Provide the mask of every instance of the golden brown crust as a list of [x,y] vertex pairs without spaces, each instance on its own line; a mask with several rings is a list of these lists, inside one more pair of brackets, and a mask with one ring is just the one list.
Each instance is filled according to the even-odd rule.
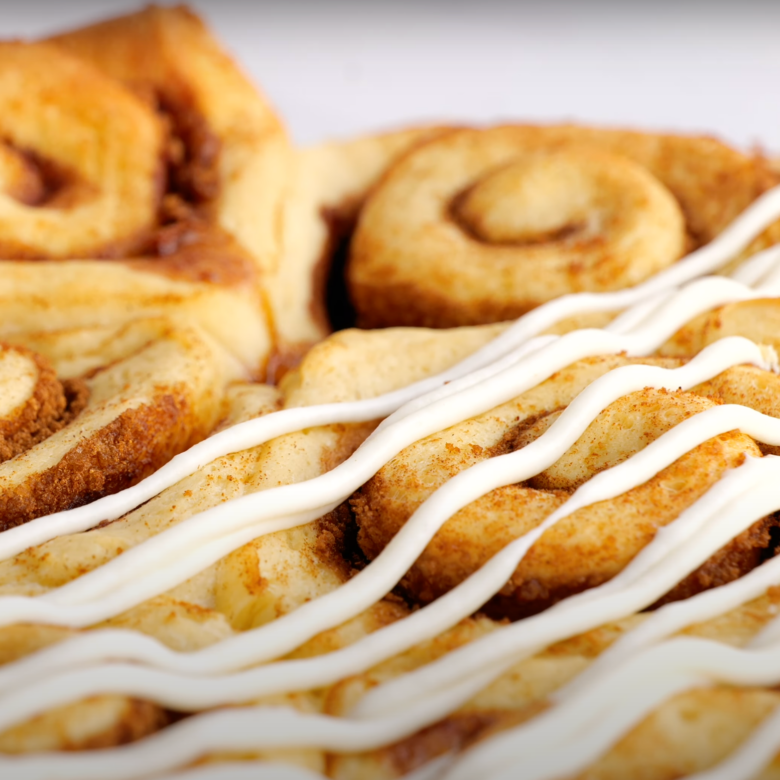
[[[129,240],[122,237],[109,239],[103,245],[54,256],[16,246],[0,247],[0,256],[10,259],[60,259],[88,257],[114,259],[141,258],[127,261],[130,267],[186,280],[230,286],[256,283],[254,264],[246,251],[213,222],[213,204],[220,194],[221,181],[218,168],[220,140],[194,105],[186,89],[171,75],[155,78],[153,73],[139,74],[129,82],[105,58],[111,43],[100,38],[106,31],[99,27],[70,36],[58,36],[49,44],[27,44],[40,47],[42,57],[60,59],[74,70],[74,82],[97,80],[97,86],[81,85],[93,98],[110,88],[119,95],[121,87],[114,79],[127,82],[128,98],[137,100],[152,122],[161,125],[163,140],[157,152],[158,158],[156,195],[153,207],[155,222]],[[87,185],[72,171],[32,149],[20,151],[24,175],[19,175],[15,196],[27,204],[52,208],[72,208],[78,201],[79,187],[85,199]],[[128,37],[127,23],[121,23],[118,30],[146,61],[161,55],[154,46]],[[108,107],[116,95],[102,96]],[[105,76],[89,66],[87,60],[105,72]]]
[[[8,315],[0,325],[3,338],[41,328],[44,315],[50,329],[119,325],[141,316],[168,316],[195,320],[225,344],[256,376],[267,360],[275,334],[267,298],[268,275],[276,270],[290,149],[282,126],[262,98],[221,49],[200,19],[185,7],[150,7],[140,12],[37,42],[0,44],[3,77],[0,81],[0,103],[7,106],[0,124],[0,177],[15,201],[0,211],[0,258],[19,262],[0,264],[0,305]],[[58,118],[56,132],[47,132],[50,103]],[[75,283],[89,273],[93,281],[88,292]]]
[[[23,176],[21,206],[6,202],[0,217],[0,258],[9,259],[115,257],[134,252],[147,238],[154,226],[162,185],[163,130],[159,122],[134,95],[81,60],[49,43],[0,42],[0,60],[4,76],[0,81],[0,100],[5,108],[0,126],[3,138],[10,142],[0,156],[5,168],[14,155],[23,161],[13,172]],[[84,144],[84,137],[103,137],[101,145]],[[58,118],[57,132],[52,134],[50,124],[54,115]]]
[[200,429],[186,394],[179,388],[170,388],[155,399],[155,403],[128,410],[64,456],[56,465],[29,478],[10,492],[0,491],[0,531],[24,523],[36,517],[83,505],[132,485],[152,473],[171,458],[203,437],[208,432]]
[[759,521],[738,535],[703,564],[677,584],[674,588],[653,606],[658,607],[670,602],[686,599],[703,591],[719,587],[735,580],[754,569],[766,559],[774,555],[772,530],[778,528],[780,521],[775,513]]
[[89,395],[89,390],[82,380],[59,381],[51,365],[41,356],[23,347],[5,347],[0,342],[0,352],[4,349],[12,349],[27,356],[38,367],[38,377],[32,394],[26,402],[9,416],[0,419],[0,463],[19,455],[47,438],[70,423],[85,408]]
[[[481,460],[522,449],[541,435],[581,387],[601,371],[629,361],[600,357],[563,370],[552,380],[568,387],[510,412],[505,406],[462,425],[459,439],[448,430],[409,448],[346,503],[314,523],[257,538],[182,585],[112,618],[107,625],[143,632],[180,651],[192,651],[268,623],[336,589],[381,551],[414,510],[439,484]],[[179,35],[207,36],[201,22],[185,9],[155,9],[61,37],[59,43],[124,85],[163,126],[158,205],[152,223],[127,239],[96,248],[97,265],[151,278],[161,300],[181,283],[246,292],[271,323],[278,313],[255,285],[273,264],[273,251],[263,256],[269,267],[260,269],[245,240],[246,215],[222,207],[231,178],[245,170],[240,155],[222,170],[230,151],[218,120],[207,116],[180,63],[195,64],[196,56],[171,58]],[[187,375],[133,394],[136,376],[128,372],[122,411],[81,439],[55,463],[0,493],[0,529],[100,497],[137,481],[211,430],[281,408],[374,396],[436,372],[486,342],[488,331],[469,330],[446,340],[425,333],[343,334],[287,375],[279,390],[245,385],[223,392],[230,370],[200,353],[191,374],[223,373],[193,397]],[[534,547],[503,591],[478,615],[361,675],[323,689],[263,699],[257,702],[344,715],[363,691],[495,631],[504,621],[536,612],[573,593],[608,580],[725,472],[762,451],[750,438],[736,430],[706,442],[609,507],[580,512]],[[736,401],[780,417],[780,381],[755,368],[725,374],[687,394],[644,390],[612,405],[559,461],[526,482],[494,491],[447,524],[401,583],[414,602],[429,602],[456,585],[499,549],[544,519],[588,479],[628,458],[679,421],[719,403]],[[0,591],[37,596],[69,582],[178,522],[239,495],[315,478],[344,462],[376,426],[375,422],[303,430],[213,462],[118,520],[41,545],[0,563]],[[341,780],[396,778],[449,751],[461,751],[473,741],[522,722],[548,708],[547,696],[643,617],[635,615],[539,652],[456,712],[394,745],[357,756],[327,756],[328,775]],[[641,193],[656,192],[670,233],[660,254],[664,263],[710,239],[768,184],[759,161],[735,163],[718,143],[613,133],[606,153],[641,157],[675,196],[674,204],[652,183]],[[0,752],[105,749],[144,738],[180,717],[148,701],[108,696],[71,703],[0,734]],[[518,173],[506,171],[460,190],[448,203],[443,217],[473,243],[592,254],[597,287],[621,275],[620,285],[630,283],[631,265],[600,250],[604,239],[576,214],[527,235],[513,222],[482,207]],[[686,706],[718,714],[729,707],[753,726],[778,700],[772,691],[715,692],[660,709],[612,751],[628,753],[612,767],[608,756],[582,777],[623,780],[628,765],[657,780],[669,780],[707,762],[720,748],[716,727],[706,732],[712,750],[690,762],[654,760],[655,744],[688,756],[671,726],[658,727],[668,710],[689,728]],[[70,422],[84,405],[91,380],[112,368],[116,355],[91,366],[86,379],[61,381],[36,358],[41,377],[30,399],[0,432],[0,462],[19,458]],[[380,299],[365,315],[433,325],[506,319],[537,304],[531,297],[506,302],[486,297],[466,307],[443,292],[400,282],[379,275]],[[17,170],[9,191],[22,205],[66,208],[93,197],[79,176],[22,146],[9,146],[5,167]],[[660,604],[729,582],[755,567],[771,549],[777,517],[768,517],[744,531],[660,600]],[[336,651],[410,614],[409,605],[396,593],[359,616],[312,639],[289,656],[302,659]],[[44,626],[14,626],[0,631],[0,662],[9,662],[76,633]],[[776,613],[777,594],[770,594],[767,605],[741,613],[752,630],[703,627],[737,644]],[[313,297],[303,296],[312,332],[328,330],[321,302],[328,256],[312,272]],[[274,379],[297,364],[308,343],[279,340],[266,368]],[[598,147],[603,132],[558,127],[554,145],[589,137]],[[685,175],[662,177],[679,163],[665,142],[696,158]],[[322,751],[297,750],[282,757],[325,765]],[[574,259],[565,270],[579,290],[585,264]],[[601,212],[613,233],[621,231],[619,208]],[[674,345],[700,343],[710,335],[687,332]],[[145,375],[154,379],[169,362],[163,354]],[[362,209],[361,195],[348,206],[347,224]],[[727,317],[707,321],[713,333],[728,329]],[[356,297],[368,296],[375,281],[354,285]],[[434,132],[442,143],[459,134]],[[157,332],[148,345],[172,334]],[[392,180],[395,165],[378,189]]]
[[53,710],[0,734],[0,750],[5,753],[16,754],[51,750],[74,751],[93,750],[110,748],[133,742],[148,736],[172,722],[169,713],[152,703],[136,699],[113,696],[100,696],[84,700],[69,711],[70,719],[62,718],[68,711],[65,707]]
[[[467,746],[477,737],[488,729],[513,725],[519,721],[510,714],[501,711],[455,714],[405,739],[360,757],[344,756],[331,756],[329,761],[330,777],[348,777],[363,780],[372,777],[401,777],[414,771],[428,762],[449,752],[456,752]],[[351,765],[355,768],[356,775],[349,775]]]
[[[26,445],[0,464],[0,531],[36,517],[80,506],[129,486],[146,477],[177,454],[208,435],[222,413],[222,400],[226,385],[235,377],[236,363],[197,327],[178,327],[164,320],[140,320],[121,329],[96,333],[99,339],[82,375],[59,382],[48,363],[68,362],[72,350],[87,346],[88,333],[82,331],[29,339],[38,348],[47,350],[48,361],[21,347],[12,347],[13,355],[29,357],[29,366],[46,368],[42,375],[53,382],[58,413],[46,426],[29,427],[9,442]],[[33,392],[21,411],[37,408],[37,395]],[[16,384],[17,397],[27,387],[20,379]]]

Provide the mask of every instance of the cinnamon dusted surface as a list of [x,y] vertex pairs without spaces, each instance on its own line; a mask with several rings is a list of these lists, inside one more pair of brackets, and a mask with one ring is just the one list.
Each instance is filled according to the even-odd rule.
[[167,392],[162,392],[152,405],[146,405],[127,411],[92,436],[81,441],[54,466],[30,477],[10,491],[0,491],[0,531],[18,525],[37,517],[82,505],[130,486],[152,473],[178,453],[203,437],[204,432],[198,428],[196,417],[182,388],[172,388]]
[[[624,396],[601,412],[573,446],[553,465],[523,483],[496,489],[466,506],[443,525],[401,582],[402,590],[414,602],[429,603],[459,584],[510,542],[539,525],[583,483],[599,472],[617,465],[687,417],[719,404],[718,392],[710,386],[708,399],[693,392],[670,393],[649,389]],[[539,612],[566,597],[610,580],[654,537],[658,529],[675,519],[729,469],[742,464],[745,455],[761,456],[755,441],[737,431],[703,442],[643,484],[618,497],[579,509],[547,531],[528,552],[505,587],[486,607],[488,615],[516,619]],[[523,447],[542,435],[580,390],[603,373],[630,360],[617,356],[579,361],[513,401],[414,444],[395,457],[350,499],[359,529],[358,542],[369,559],[374,559],[424,500],[449,479],[478,462]],[[755,568],[770,552],[771,530],[778,522],[768,517],[738,536],[669,593],[666,600],[683,598],[730,581]],[[740,393],[742,403],[763,411],[771,409],[780,389],[780,378],[763,370],[757,382],[753,369],[732,369],[719,377],[721,393]],[[670,359],[643,359],[635,362],[668,365]]]
[[[301,528],[262,537],[243,547],[188,582],[109,621],[109,626],[128,628],[155,636],[170,646],[183,650],[200,648],[290,612],[303,603],[338,588],[352,573],[348,558],[351,543],[338,521],[328,518]],[[84,574],[155,534],[203,510],[247,493],[315,477],[346,459],[374,427],[370,424],[326,426],[285,436],[255,448],[218,459],[118,520],[84,533],[59,538],[0,563],[0,593],[42,593]],[[442,333],[409,332],[410,348],[383,372],[362,376],[356,385],[349,361],[333,371],[335,355],[351,355],[360,366],[365,364],[364,346],[374,355],[378,333],[366,344],[366,334],[355,332],[341,334],[306,357],[301,368],[288,375],[280,388],[239,383],[230,386],[217,416],[221,428],[288,406],[293,407],[346,398],[355,393],[371,395],[450,365],[490,338],[494,329],[475,329],[441,340]],[[114,713],[91,699],[50,713],[48,718],[32,720],[1,737],[30,750],[34,744],[55,748],[85,744],[69,738],[66,743],[57,742],[67,731],[66,724],[104,719],[105,733],[116,734],[112,724],[127,712]],[[388,600],[344,625],[315,638],[296,652],[297,657],[315,656],[341,647],[408,614],[407,608],[397,600]],[[73,631],[42,626],[15,626],[0,630],[0,660],[10,660],[73,635]],[[309,711],[321,710],[324,691],[274,698],[270,703],[283,703]],[[322,751],[298,751],[285,760],[306,760],[309,767],[325,770]],[[127,343],[137,350],[142,342],[122,337],[111,342]],[[63,353],[69,364],[73,341],[67,341]]]
[[6,417],[0,419],[0,463],[19,455],[47,438],[70,423],[86,406],[90,392],[83,381],[76,379],[59,381],[54,370],[46,359],[22,347],[10,347],[0,344],[0,355],[5,351],[12,350],[20,354],[37,369],[37,377],[32,395],[20,406],[16,408]]
[[[222,399],[227,383],[241,375],[240,369],[222,348],[195,326],[178,326],[165,319],[138,321],[116,331],[99,331],[86,364],[87,372],[59,382],[50,363],[70,365],[74,348],[83,360],[92,336],[89,332],[62,332],[28,340],[49,355],[49,361],[19,346],[11,347],[15,354],[25,354],[43,377],[19,412],[2,421],[7,433],[3,439],[11,457],[0,463],[0,529],[5,529],[44,515],[85,504],[138,482],[211,431],[222,412]],[[28,420],[26,427],[20,427],[21,420]]]

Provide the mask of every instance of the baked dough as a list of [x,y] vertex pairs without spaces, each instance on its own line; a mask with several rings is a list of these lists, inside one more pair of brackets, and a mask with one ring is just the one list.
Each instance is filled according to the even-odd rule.
[[280,226],[292,152],[281,124],[263,98],[222,51],[200,20],[186,8],[153,8],[36,43],[6,43],[0,47],[3,65],[0,83],[3,194],[0,236],[1,256],[18,262],[0,262],[0,339],[28,331],[120,325],[135,318],[164,315],[179,322],[195,321],[230,349],[256,377],[263,377],[272,352],[287,338],[271,317],[268,280],[280,270]]

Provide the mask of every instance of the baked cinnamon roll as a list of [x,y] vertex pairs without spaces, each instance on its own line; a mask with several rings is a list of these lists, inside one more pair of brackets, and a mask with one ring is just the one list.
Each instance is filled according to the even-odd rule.
[[[433,601],[473,574],[509,543],[537,526],[594,475],[623,462],[687,418],[737,396],[743,405],[774,413],[780,382],[774,374],[739,367],[722,374],[715,385],[674,393],[649,388],[628,394],[602,411],[572,447],[551,466],[528,480],[490,492],[453,516],[430,542],[404,578],[402,587],[415,603]],[[730,432],[700,445],[638,487],[613,499],[579,509],[543,536],[486,609],[492,616],[513,618],[536,613],[566,597],[611,579],[664,527],[700,497],[729,469],[737,468],[747,456],[760,457],[760,447],[742,433]],[[383,467],[350,501],[359,530],[359,544],[370,560],[376,557],[421,504],[456,474],[492,457],[522,450],[545,433],[577,395],[597,378],[631,361],[617,357],[592,359],[576,363],[539,385],[533,392],[413,445]],[[743,533],[679,585],[667,598],[686,597],[705,587],[717,587],[758,566],[769,543],[773,519],[765,519]],[[674,368],[675,361],[661,361],[653,364]]]
[[[674,136],[570,126],[508,126],[483,129],[422,129],[313,148],[301,153],[300,195],[294,199],[299,231],[307,237],[287,245],[291,263],[319,269],[324,256],[339,276],[348,257],[344,287],[337,276],[331,280],[330,314],[340,326],[356,322],[362,327],[412,326],[445,327],[509,320],[563,294],[616,290],[640,283],[716,237],[738,214],[778,180],[764,159],[748,157],[711,138]],[[750,254],[776,241],[776,226],[747,250]]]
[[226,56],[197,17],[185,8],[155,8],[35,43],[4,43],[0,49],[3,76],[0,80],[3,198],[0,220],[0,257],[13,262],[0,262],[0,337],[41,329],[114,326],[139,317],[165,315],[180,321],[195,321],[225,345],[256,375],[262,375],[275,342],[285,338],[270,315],[268,279],[278,272],[280,246],[277,226],[283,205],[290,152],[284,130],[264,100]]
[[39,517],[77,507],[133,485],[209,433],[222,415],[222,397],[229,382],[244,375],[238,363],[199,328],[176,326],[165,319],[136,321],[117,329],[81,329],[16,337],[17,345],[7,344],[2,350],[3,406],[0,418],[0,529],[5,530]]

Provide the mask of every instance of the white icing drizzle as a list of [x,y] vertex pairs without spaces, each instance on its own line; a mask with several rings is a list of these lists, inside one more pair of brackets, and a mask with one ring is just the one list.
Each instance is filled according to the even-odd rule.
[[776,710],[772,715],[765,719],[749,738],[726,759],[712,769],[690,775],[689,780],[751,780],[770,764],[780,749],[780,710]]
[[506,331],[470,356],[444,372],[395,391],[370,399],[284,410],[236,425],[209,438],[177,456],[156,472],[132,487],[84,506],[36,519],[0,534],[0,560],[62,535],[85,531],[106,520],[115,520],[217,458],[259,445],[276,437],[306,428],[336,423],[354,423],[383,418],[413,399],[481,369],[506,356],[533,337],[567,317],[588,312],[621,310],[721,268],[765,229],[780,217],[780,187],[775,187],[762,195],[714,240],[640,285],[613,293],[580,293],[561,297],[542,306],[522,317]]
[[174,587],[242,545],[258,536],[309,522],[331,510],[367,480],[393,456],[418,439],[511,400],[572,362],[584,357],[624,351],[636,355],[651,353],[692,316],[691,311],[705,311],[726,301],[751,299],[763,295],[729,279],[713,277],[697,281],[674,293],[635,332],[623,334],[600,330],[581,330],[561,336],[485,380],[456,390],[436,403],[424,406],[369,436],[353,456],[335,469],[302,485],[294,484],[247,495],[193,516],[74,581],[40,597],[7,596],[0,598],[0,625],[23,621],[34,621],[79,627],[100,622]]
[[767,278],[771,278],[780,261],[780,246],[774,246],[757,253],[741,264],[730,274],[730,278],[752,287],[766,282]]
[[[566,296],[528,314],[493,342],[446,373],[377,399],[288,410],[237,426],[187,452],[135,488],[80,509],[40,519],[0,536],[0,557],[62,534],[87,529],[104,519],[117,517],[211,460],[306,426],[375,419],[392,413],[346,464],[308,483],[253,494],[195,516],[76,581],[39,598],[0,598],[0,624],[31,620],[85,627],[172,587],[252,538],[315,519],[337,504],[402,449],[418,439],[501,404],[581,357],[625,351],[633,355],[649,354],[696,314],[729,302],[769,296],[780,285],[776,247],[753,258],[734,279],[711,278],[670,289],[720,267],[780,214],[780,188],[766,193],[718,239],[640,286],[615,293]],[[133,778],[166,771],[209,752],[292,746],[322,747],[339,752],[372,749],[414,732],[460,705],[466,688],[489,683],[499,665],[517,661],[516,647],[492,667],[461,684],[444,686],[427,699],[415,696],[411,712],[399,711],[378,696],[364,700],[363,720],[326,718],[273,708],[250,708],[198,715],[139,743],[99,754],[0,757],[0,769],[24,778]],[[511,544],[459,587],[460,612],[449,594],[418,613],[339,652],[310,660],[312,668],[354,648],[366,651],[369,641],[391,629],[412,645],[458,621],[465,604],[469,615],[502,586],[532,542],[550,525],[580,507],[629,490],[705,439],[737,427],[760,441],[780,444],[780,421],[742,407],[720,406],[688,419],[625,463],[590,480],[540,528]],[[519,457],[534,445],[465,471],[434,494],[408,522],[407,558],[456,510],[495,487],[528,478],[556,460],[612,398],[645,386],[691,386],[737,362],[767,365],[766,356],[744,339],[725,339],[677,370],[632,365],[612,372],[584,391],[536,444],[536,470]],[[549,624],[570,621],[578,603],[589,604],[578,612],[602,614],[608,601],[640,602],[664,576],[674,584],[742,529],[771,510],[752,497],[766,494],[765,504],[780,505],[768,490],[779,474],[754,478],[757,468],[778,471],[776,458],[749,461],[724,479],[662,533],[610,584],[565,601],[547,612]],[[96,641],[104,657],[113,657],[129,632],[113,631],[75,639],[0,671],[0,728],[56,701],[84,696],[93,675],[95,693],[130,688],[149,699],[190,697],[202,701],[235,702],[253,698],[244,686],[225,696],[229,675],[205,679],[119,663],[55,674],[36,685],[15,684],[8,672],[15,668],[30,680],[38,662],[50,674],[99,659],[88,648]],[[736,651],[699,640],[674,640],[626,657],[625,665],[598,682],[618,692],[620,671],[672,646],[664,672],[653,685],[639,685],[629,704],[606,712],[594,738],[583,738],[577,744],[611,745],[628,723],[673,692],[701,684],[703,673],[720,680],[780,680],[780,662],[767,650]],[[327,615],[312,629],[304,608],[266,627],[271,649],[251,652],[262,631],[247,632],[248,642],[220,659],[222,644],[196,654],[191,674],[211,674],[279,656],[322,630],[363,610],[389,590],[406,570],[389,546],[370,600],[346,586],[311,605]],[[580,331],[561,337],[530,338],[570,314],[628,308],[605,330]],[[138,645],[119,651],[120,657],[181,670],[183,657],[139,636]],[[287,661],[231,676],[245,685],[252,674],[276,675]],[[580,694],[574,691],[553,711],[575,711]],[[463,778],[477,747],[446,776]],[[728,510],[739,502],[721,503],[729,489],[740,495],[742,514]],[[343,611],[322,608],[341,599],[350,606]],[[530,620],[495,632],[489,639],[530,624]],[[255,764],[253,777],[268,776],[263,764]],[[54,663],[54,653],[66,650],[66,664]],[[648,635],[651,643],[664,635],[661,627]],[[207,769],[170,776],[196,778]],[[365,718],[373,702],[379,715]],[[538,778],[555,776],[542,766]],[[751,499],[750,513],[744,511],[745,494]],[[434,614],[441,623],[430,633]],[[695,653],[684,643],[698,641]],[[697,607],[715,609],[702,599]],[[511,764],[514,747],[503,758]],[[767,633],[767,647],[777,650]],[[761,286],[750,291],[742,282]]]
[[[404,710],[423,698],[430,699],[440,694],[450,696],[453,686],[461,685],[465,702],[474,692],[468,677],[478,674],[488,682],[502,674],[508,667],[554,643],[634,613],[652,604],[678,582],[702,563],[729,540],[764,515],[744,510],[742,497],[767,475],[767,469],[778,472],[780,465],[768,459],[749,459],[750,469],[743,467],[729,473],[670,525],[660,530],[653,541],[616,577],[600,586],[570,597],[544,612],[494,632],[448,654],[439,660],[368,692],[351,715],[361,717]],[[662,449],[665,445],[662,437],[651,445]],[[525,547],[524,541],[518,540],[515,545]]]
[[[594,761],[650,712],[674,694],[715,683],[748,686],[772,686],[780,682],[780,643],[759,650],[734,648],[717,642],[695,638],[675,638],[655,646],[633,657],[599,681],[597,697],[592,689],[584,689],[524,726],[508,731],[472,749],[445,777],[449,780],[466,780],[477,766],[491,778],[514,778],[521,764],[524,779],[545,780],[567,775]],[[771,493],[772,485],[763,485],[762,491]],[[740,775],[731,775],[728,780],[737,780]]]
[[[758,518],[776,509],[780,503],[780,499],[774,487],[780,472],[780,459],[769,457],[761,459],[749,459],[746,464],[728,475],[708,493],[710,524],[692,539],[688,546],[695,552],[697,544],[711,544],[711,538],[717,534],[720,538],[712,541],[722,544],[724,536],[730,538],[727,527],[745,517]],[[625,664],[614,658],[609,668],[593,676],[587,683],[573,687],[568,695],[552,697],[555,702],[562,700],[556,707],[533,720],[527,726],[507,732],[476,748],[464,758],[462,766],[453,771],[453,778],[468,778],[468,769],[478,766],[484,771],[491,770],[493,765],[520,755],[526,756],[526,741],[532,742],[542,734],[545,739],[561,725],[560,715],[576,706],[583,707],[582,701],[604,701],[607,708],[610,700],[605,698],[604,686]],[[554,607],[562,620],[577,620],[576,596]],[[603,607],[609,603],[595,592],[587,609],[604,614]],[[668,573],[666,563],[648,571],[647,579]],[[627,589],[613,580],[612,596],[619,600]],[[684,515],[698,512],[700,507],[695,505],[674,522],[676,526],[685,521]],[[622,614],[615,612],[608,616],[607,620],[630,614],[635,610],[629,609]],[[710,600],[718,593],[718,589],[706,594]],[[635,655],[628,655],[625,663],[633,663]],[[728,609],[730,605],[727,593],[723,608]],[[576,624],[569,636],[579,633],[579,628]],[[708,617],[708,609],[701,611],[702,620]],[[626,579],[630,572],[628,567],[620,576]],[[633,688],[625,697],[626,701],[633,698]],[[600,621],[591,623],[590,628],[604,623]],[[548,634],[541,646],[549,644]],[[484,662],[488,664],[493,660],[489,655]],[[749,521],[736,528],[749,526]],[[730,485],[724,490],[723,485],[729,481]],[[646,652],[640,644],[639,653]],[[531,623],[528,628],[533,631],[535,626]],[[627,720],[625,731],[631,728]],[[661,585],[661,594],[667,589]],[[697,616],[690,622],[699,622]],[[502,636],[497,640],[507,642]],[[592,711],[593,718],[599,714]],[[615,701],[622,702],[618,696]]]
[[[780,444],[780,421],[739,406],[720,406],[690,418],[630,460],[592,479],[540,526],[513,543],[456,590],[403,621],[379,631],[344,651],[320,658],[289,662],[205,680],[170,672],[163,673],[129,664],[107,664],[44,678],[34,656],[27,661],[26,674],[20,674],[17,664],[6,668],[0,677],[1,688],[25,686],[20,692],[0,698],[0,731],[51,707],[107,691],[148,698],[171,708],[191,710],[247,701],[272,693],[321,687],[359,670],[363,670],[447,629],[479,608],[503,586],[526,552],[545,530],[581,507],[622,493],[641,483],[700,442],[736,427],[762,428],[762,437]],[[460,508],[491,489],[528,479],[559,459],[603,408],[626,393],[649,386],[670,389],[691,387],[738,363],[764,364],[760,349],[746,339],[733,337],[711,345],[685,366],[673,370],[635,364],[613,370],[587,387],[541,438],[517,452],[487,461],[456,476],[422,505],[376,560],[341,588],[254,632],[256,662],[285,653],[328,626],[341,624],[371,606],[393,588],[443,523]],[[764,421],[762,426],[752,423],[753,416]],[[120,645],[113,650],[117,656],[123,652]]]
[[[555,701],[561,701],[575,694],[585,686],[589,686],[612,668],[640,650],[690,626],[716,617],[734,609],[762,595],[770,587],[780,582],[780,557],[775,557],[739,579],[715,589],[702,592],[684,600],[668,604],[649,615],[639,626],[621,637],[612,645],[600,654],[588,668],[568,684],[554,693],[551,698]],[[751,646],[759,646],[757,637]],[[774,621],[767,628],[778,626]]]

